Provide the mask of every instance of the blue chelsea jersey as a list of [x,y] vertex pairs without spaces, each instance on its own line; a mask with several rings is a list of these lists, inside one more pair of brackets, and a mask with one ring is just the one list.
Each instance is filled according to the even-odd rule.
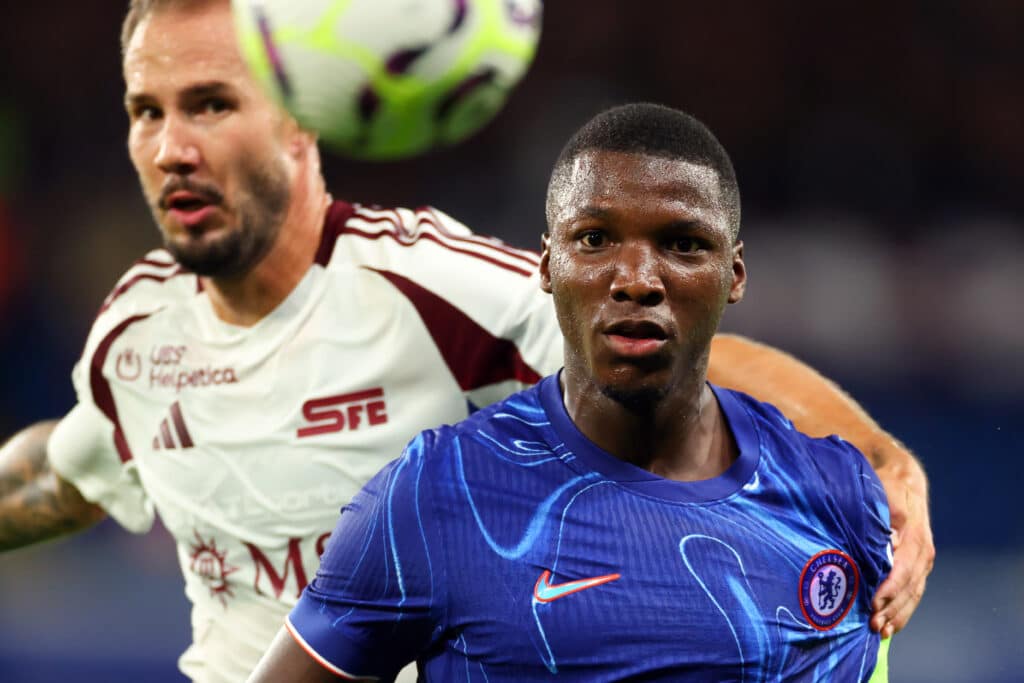
[[316,659],[339,675],[392,678],[405,662],[419,661],[421,680],[446,682],[557,681],[867,681],[879,652],[879,637],[868,628],[872,595],[890,568],[888,508],[881,485],[862,454],[839,438],[813,439],[798,432],[775,408],[743,394],[712,387],[739,448],[739,458],[720,477],[696,482],[669,481],[605,453],[581,434],[566,413],[555,376],[457,424],[422,433],[344,509],[315,578],[288,619],[289,631]]

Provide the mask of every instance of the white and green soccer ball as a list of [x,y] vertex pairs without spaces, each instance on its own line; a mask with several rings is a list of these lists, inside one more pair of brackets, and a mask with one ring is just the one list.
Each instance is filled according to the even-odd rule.
[[305,127],[318,133],[323,143],[347,156],[364,159],[395,159],[413,156],[435,147],[453,144],[473,134],[495,116],[532,61],[540,33],[542,0],[232,0],[236,28],[245,60],[264,89]]

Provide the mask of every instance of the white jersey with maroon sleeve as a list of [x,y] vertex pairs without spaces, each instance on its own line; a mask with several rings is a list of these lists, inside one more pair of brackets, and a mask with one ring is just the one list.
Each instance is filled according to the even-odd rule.
[[192,610],[193,643],[179,665],[198,681],[244,681],[318,566],[318,557],[341,509],[371,476],[396,456],[419,430],[465,418],[473,405],[485,405],[531,383],[561,365],[561,340],[548,297],[540,292],[536,274],[538,256],[477,235],[436,210],[374,209],[336,202],[329,211],[315,264],[287,299],[256,325],[245,329],[218,320],[196,277],[181,270],[164,251],[154,252],[128,272],[105,303],[73,375],[80,402],[56,429],[49,454],[57,471],[129,529],[144,532],[156,511],[175,538]]

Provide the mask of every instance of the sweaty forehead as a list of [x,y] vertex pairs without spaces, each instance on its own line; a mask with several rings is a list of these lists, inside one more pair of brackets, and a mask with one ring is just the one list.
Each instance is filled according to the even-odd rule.
[[169,85],[180,87],[192,82],[229,81],[248,78],[246,68],[237,48],[229,3],[187,3],[179,7],[154,10],[140,22],[126,48],[123,65],[126,85],[129,92],[145,91],[155,86]]
[[565,170],[556,215],[560,223],[594,209],[610,209],[635,210],[639,207],[656,203],[669,207],[676,206],[708,221],[722,211],[721,191],[717,172],[709,166],[681,160],[638,153],[597,150],[585,150],[578,155]]

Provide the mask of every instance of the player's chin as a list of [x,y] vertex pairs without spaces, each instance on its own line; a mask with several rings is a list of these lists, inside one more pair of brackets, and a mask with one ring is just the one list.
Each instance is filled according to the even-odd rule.
[[222,236],[217,234],[213,231],[197,235],[182,230],[166,231],[164,241],[165,247],[180,260],[188,260],[203,259],[207,252],[217,250],[218,244],[223,241]]
[[617,366],[599,381],[602,394],[632,411],[642,412],[653,408],[669,394],[671,386],[670,375],[666,368],[639,367],[634,364]]
[[164,241],[166,247],[182,267],[196,274],[206,276],[227,276],[240,274],[247,269],[248,261],[244,241],[237,232],[221,228],[205,232],[200,235],[178,235]]

